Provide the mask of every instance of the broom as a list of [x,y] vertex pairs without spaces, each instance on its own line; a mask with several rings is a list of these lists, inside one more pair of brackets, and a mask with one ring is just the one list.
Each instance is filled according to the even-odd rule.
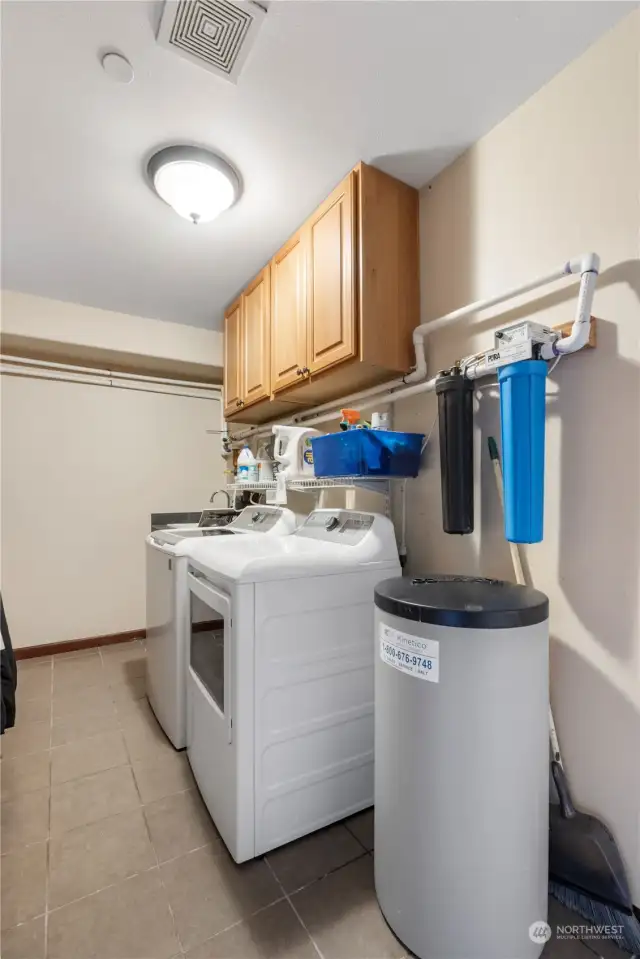
[[[621,947],[635,954],[640,952],[640,917],[634,907],[623,863],[613,836],[599,819],[575,810],[564,768],[552,710],[549,704],[550,741],[552,754],[551,771],[558,793],[559,805],[551,804],[550,808],[549,891],[559,902],[588,920],[601,932],[601,927],[609,927],[606,932]],[[501,505],[504,510],[502,472],[497,445],[493,437],[488,437],[488,443]],[[517,583],[526,585],[519,549],[516,543],[508,542]]]

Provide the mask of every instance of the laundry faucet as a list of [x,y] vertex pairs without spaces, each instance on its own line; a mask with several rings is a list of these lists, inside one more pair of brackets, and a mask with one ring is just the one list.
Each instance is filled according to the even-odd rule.
[[216,495],[221,493],[226,496],[227,504],[227,508],[231,508],[231,499],[229,493],[225,490],[220,489],[214,491],[211,495],[210,499],[210,503],[214,502]]

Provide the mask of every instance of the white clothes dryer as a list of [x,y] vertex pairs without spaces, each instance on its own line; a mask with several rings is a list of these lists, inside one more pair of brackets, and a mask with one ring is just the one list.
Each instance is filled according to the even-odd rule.
[[[251,544],[238,537],[222,551],[202,542],[191,547],[187,575],[190,597],[187,686],[187,754],[204,801],[233,858],[240,863],[373,804],[374,708],[374,588],[381,580],[401,575],[393,524],[383,515],[331,509],[314,511],[291,536],[254,538]],[[219,624],[204,631],[199,623],[204,603],[207,622]]]

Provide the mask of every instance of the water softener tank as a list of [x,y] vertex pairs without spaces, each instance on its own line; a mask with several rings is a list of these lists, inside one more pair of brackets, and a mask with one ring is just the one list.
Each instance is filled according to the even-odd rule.
[[502,462],[504,482],[505,533],[507,541],[535,544],[543,539],[546,376],[548,367],[544,360],[527,360],[505,366],[499,370],[502,448]]
[[401,578],[384,581],[375,588],[377,651],[375,669],[375,881],[379,903],[385,918],[404,946],[421,959],[537,959],[543,947],[530,939],[529,929],[547,917],[548,851],[548,597],[532,588],[487,579],[437,575],[417,579]]
[[449,372],[439,375],[436,381],[436,391],[438,398],[438,406],[443,528],[445,532],[463,534],[473,532],[474,524],[473,405],[473,383],[462,375],[459,369],[454,369]]

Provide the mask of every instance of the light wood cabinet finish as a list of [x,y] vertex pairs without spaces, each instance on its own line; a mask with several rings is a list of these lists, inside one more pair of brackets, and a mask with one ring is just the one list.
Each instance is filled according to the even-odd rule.
[[238,412],[242,404],[241,352],[242,330],[242,298],[240,297],[229,307],[225,314],[224,347],[224,413],[226,418]]
[[308,222],[308,366],[311,374],[319,372],[356,355],[357,343],[354,273],[356,266],[355,225],[355,184],[356,174],[352,172],[330,195]]
[[299,231],[276,255],[271,262],[271,386],[274,393],[286,388],[299,381],[307,364],[307,340],[306,235]]
[[[273,420],[409,372],[415,359],[411,335],[419,319],[418,191],[362,162],[344,179],[227,311],[225,355],[225,415],[236,422],[257,423]],[[241,319],[239,325],[236,312],[239,302]]]
[[271,390],[270,383],[270,269],[266,266],[249,285],[242,296],[243,306],[241,363],[242,373],[242,397],[245,407],[261,400],[269,398]]

